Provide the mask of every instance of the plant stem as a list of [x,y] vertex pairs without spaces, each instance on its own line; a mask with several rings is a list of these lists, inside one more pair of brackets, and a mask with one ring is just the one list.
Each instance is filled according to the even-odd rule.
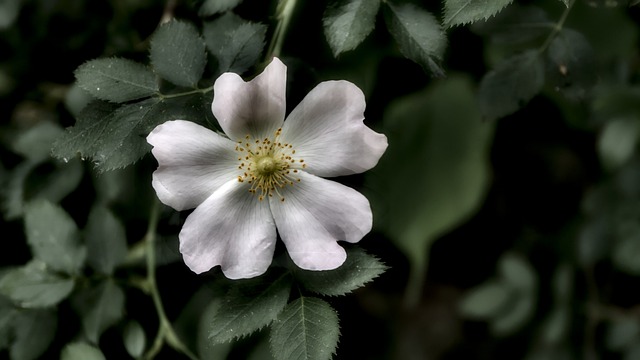
[[[586,323],[584,327],[583,359],[597,360],[598,358],[595,341],[597,327],[600,320],[598,313],[592,309],[587,309]],[[593,271],[593,267],[588,266],[584,269],[587,288],[588,304],[600,304],[600,297],[598,293],[598,288]]]
[[541,47],[538,49],[541,53],[545,51],[549,46],[553,40],[557,35],[563,28],[569,14],[575,4],[575,0],[571,0],[562,14],[560,18],[553,28]]
[[200,93],[204,94],[213,91],[213,86],[205,88],[192,90],[180,93],[170,94],[168,94],[156,93],[159,98],[164,99],[174,98],[178,97],[191,95]]
[[153,359],[159,352],[165,342],[170,346],[193,360],[197,359],[179,339],[165,313],[160,296],[156,280],[156,256],[155,247],[156,233],[160,212],[160,205],[157,200],[153,202],[148,228],[144,240],[147,246],[146,254],[147,264],[147,277],[146,281],[159,319],[159,328],[156,337],[152,346],[143,357],[145,359]]
[[268,60],[273,57],[280,56],[285,35],[295,7],[297,0],[280,0],[278,4],[276,12],[277,24],[268,50],[266,54],[266,59]]

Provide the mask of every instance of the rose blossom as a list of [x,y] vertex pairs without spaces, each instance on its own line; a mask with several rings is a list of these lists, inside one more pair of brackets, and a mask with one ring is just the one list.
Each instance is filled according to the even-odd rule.
[[372,228],[372,214],[368,200],[358,192],[339,183],[321,178],[360,173],[374,167],[387,147],[387,139],[364,125],[365,98],[360,89],[348,81],[326,81],[316,86],[285,119],[286,66],[275,57],[260,75],[247,83],[235,73],[224,73],[215,82],[212,110],[226,137],[194,123],[182,120],[168,121],[156,127],[147,138],[160,167],[153,173],[153,186],[160,200],[176,210],[195,209],[188,217],[179,235],[180,250],[188,267],[199,274],[219,265],[226,277],[233,279],[255,277],[265,272],[272,260],[278,232],[295,264],[301,268],[311,270],[328,270],[338,268],[346,260],[346,252],[336,241],[358,242]]

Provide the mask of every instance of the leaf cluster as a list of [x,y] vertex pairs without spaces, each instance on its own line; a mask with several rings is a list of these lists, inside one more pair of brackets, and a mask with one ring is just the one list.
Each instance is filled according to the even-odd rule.
[[[13,359],[35,359],[45,351],[53,340],[59,323],[56,306],[63,301],[69,300],[80,316],[85,342],[70,344],[62,352],[62,358],[69,359],[88,358],[104,358],[100,350],[89,344],[97,344],[102,333],[121,319],[124,311],[124,290],[111,278],[116,267],[122,264],[127,253],[127,243],[123,225],[104,205],[98,205],[90,212],[87,227],[82,232],[64,209],[46,200],[31,201],[25,208],[24,225],[27,240],[33,259],[25,265],[9,269],[0,275],[0,348],[8,347]],[[86,282],[85,266],[91,267],[97,276],[95,281]]]
[[377,277],[388,268],[377,259],[358,248],[350,248],[346,262],[339,269],[319,272],[298,269],[272,272],[260,278],[233,284],[220,303],[210,325],[209,340],[216,344],[242,338],[267,326],[270,327],[270,344],[271,352],[275,359],[291,360],[296,359],[330,359],[335,352],[338,343],[339,331],[338,315],[329,303],[305,292],[298,288],[299,295],[289,302],[293,284],[317,295],[334,296],[344,295],[351,292]]
[[[151,150],[144,137],[157,125],[168,120],[183,119],[211,126],[215,122],[209,110],[212,86],[201,87],[203,77],[227,71],[244,72],[258,61],[265,43],[266,26],[247,21],[229,11],[215,19],[204,23],[204,39],[194,25],[183,21],[173,20],[159,27],[151,38],[149,51],[150,67],[124,58],[107,58],[91,60],[80,66],[75,72],[77,85],[97,100],[85,106],[78,114],[76,124],[55,140],[52,155],[67,162],[77,156],[91,161],[99,172],[123,168],[136,162]],[[236,2],[204,2],[200,10],[208,15],[236,6]]]

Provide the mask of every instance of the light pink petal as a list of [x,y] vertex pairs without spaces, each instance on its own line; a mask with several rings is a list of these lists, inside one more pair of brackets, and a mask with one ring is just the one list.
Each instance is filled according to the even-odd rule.
[[177,120],[166,122],[158,126],[148,135],[147,142],[153,146],[152,153],[160,165],[153,175],[152,185],[161,201],[179,211],[196,207],[211,195],[220,186],[239,175],[237,155],[235,151],[235,143],[206,128],[189,121]]
[[181,253],[187,266],[196,273],[202,273],[220,264],[225,277],[232,279],[249,278],[263,274],[271,263],[276,243],[276,228],[267,201],[258,201],[257,197],[249,193],[246,183],[240,183],[236,180],[232,180],[221,187],[189,215],[179,235]]
[[285,99],[286,89],[286,67],[279,59],[274,58],[272,62],[265,68],[263,72],[247,83],[238,75],[234,73],[224,73],[216,81],[214,85],[214,97],[212,105],[212,111],[224,132],[232,139],[237,140],[242,139],[247,135],[259,138],[270,136],[283,124],[286,105]]
[[339,176],[360,173],[370,169],[375,166],[387,147],[387,141],[386,136],[376,133],[364,124],[365,99],[361,90],[353,84],[347,81],[326,81],[316,86],[289,115],[283,127],[282,142],[292,143],[296,151],[296,157],[303,159],[307,165],[306,171],[319,176],[328,177]]
[[284,202],[275,196],[270,199],[271,208],[278,230],[290,256],[296,265],[306,270],[327,270],[334,269],[343,264],[346,258],[346,251],[335,241],[342,240],[354,243],[358,241],[372,229],[372,214],[368,200],[363,195],[352,189],[336,182],[324,179],[303,172],[299,172],[300,181],[279,191],[285,198]]

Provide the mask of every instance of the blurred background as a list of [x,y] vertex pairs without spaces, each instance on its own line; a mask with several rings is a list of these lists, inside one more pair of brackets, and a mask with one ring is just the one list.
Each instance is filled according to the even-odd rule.
[[[346,79],[358,85],[367,96],[366,124],[389,137],[389,148],[377,168],[365,174],[336,179],[367,194],[374,210],[374,230],[359,245],[391,267],[384,275],[349,296],[327,299],[340,315],[341,335],[335,359],[640,359],[640,36],[640,7],[621,1],[577,0],[568,13],[565,2],[556,0],[516,1],[493,19],[445,29],[448,44],[441,62],[446,77],[434,77],[402,54],[385,24],[386,11],[379,11],[373,31],[357,48],[334,57],[323,31],[323,16],[331,1],[298,1],[280,55],[288,67],[288,112],[317,84],[327,79]],[[89,162],[78,158],[65,162],[50,157],[50,147],[92,97],[74,85],[74,69],[90,59],[117,56],[148,64],[149,39],[166,15],[191,22],[197,27],[220,16],[199,14],[200,0],[0,0],[0,176],[2,203],[0,267],[2,273],[31,259],[22,215],[24,204],[40,197],[60,204],[83,230],[93,205],[101,201],[125,226],[132,266],[115,271],[116,278],[134,279],[144,275],[144,264],[136,258],[135,245],[145,234],[154,193],[149,184],[157,162],[148,155],[131,167],[99,174]],[[168,315],[187,344],[206,359],[269,359],[264,331],[223,348],[207,346],[201,335],[206,311],[222,275],[217,269],[198,277],[185,268],[177,251],[177,234],[187,215],[165,207],[160,216],[158,286]],[[564,64],[546,60],[544,86],[509,114],[492,119],[477,98],[482,80],[506,58],[530,49],[568,53]],[[151,343],[158,321],[149,296],[125,285],[125,315],[102,333],[97,344],[108,359],[129,358],[121,334],[134,317]],[[65,344],[76,338],[82,326],[77,305],[64,301],[57,306],[57,331],[41,358],[56,358]],[[277,1],[244,0],[232,11],[247,20],[268,25],[267,40],[273,35]],[[566,36],[567,47],[549,48],[545,41],[566,12],[565,29],[573,29],[579,37]],[[8,357],[14,335],[8,335],[0,316],[0,357]],[[412,1],[442,19],[443,1]],[[527,27],[542,23],[540,36],[527,36]],[[165,346],[157,358],[182,358]],[[255,67],[243,75],[254,76]]]

